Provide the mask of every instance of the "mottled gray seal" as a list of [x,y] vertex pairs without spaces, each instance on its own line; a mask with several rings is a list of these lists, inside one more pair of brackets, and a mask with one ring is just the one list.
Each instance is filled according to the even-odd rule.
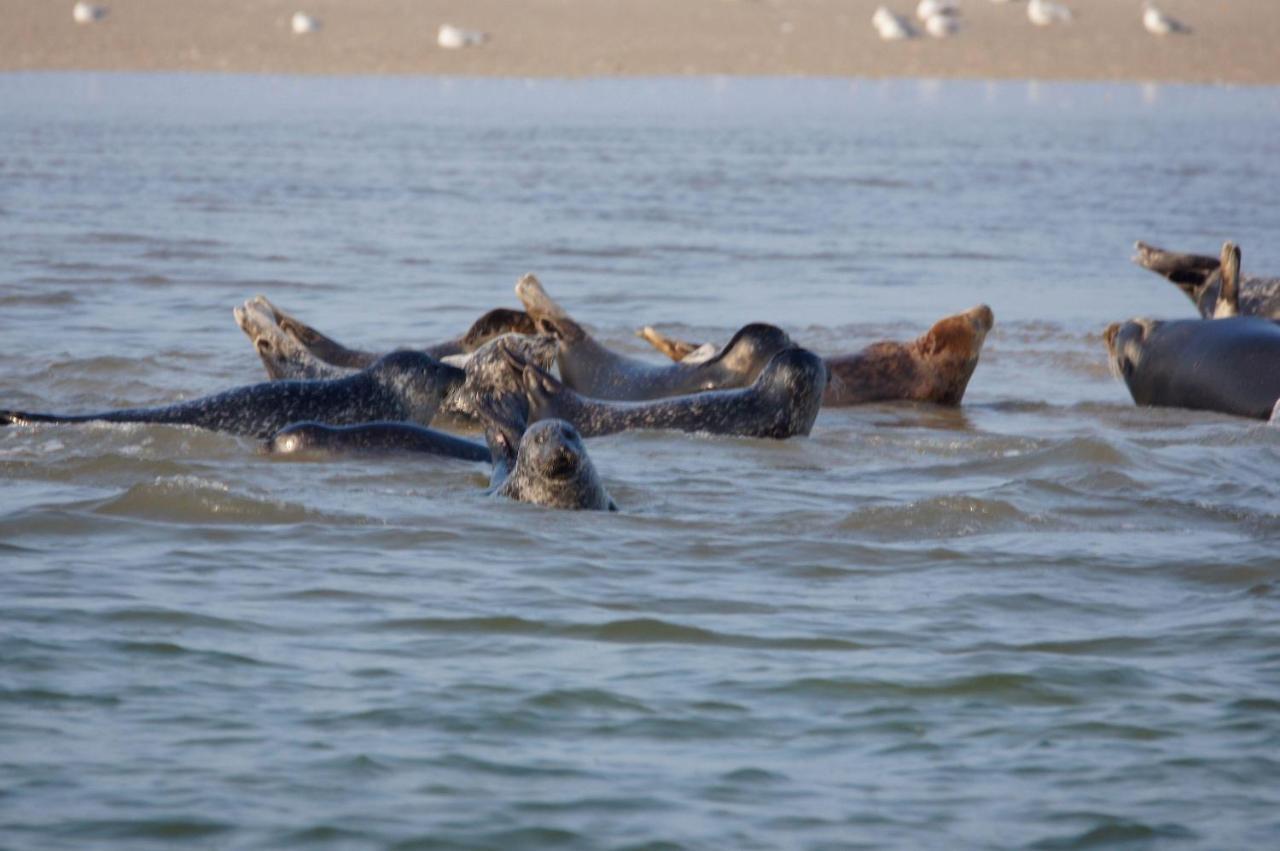
[[399,452],[437,455],[473,461],[493,461],[490,489],[491,494],[542,506],[562,509],[617,510],[588,455],[578,431],[562,420],[544,420],[526,428],[528,406],[522,395],[503,398],[487,396],[479,404],[479,413],[485,421],[488,447],[430,429],[404,423],[385,422],[336,427],[318,423],[300,423],[289,426],[270,438],[267,450],[278,455],[325,453],[390,453]]
[[[970,310],[938,320],[924,335],[911,342],[883,341],[875,343],[856,353],[826,357],[825,362],[830,378],[823,396],[824,406],[845,406],[881,401],[908,400],[947,405],[959,405],[977,364],[986,335],[994,324],[993,312],[985,305],[978,305]],[[696,357],[706,347],[668,337],[647,325],[638,334],[670,357]]]
[[786,333],[777,327],[762,323],[749,324],[738,331],[726,345],[713,356],[698,362],[683,362],[655,365],[611,351],[599,343],[550,298],[535,275],[524,275],[516,285],[516,292],[540,330],[553,335],[559,343],[557,362],[562,380],[570,390],[596,399],[626,401],[650,400],[711,390],[745,387],[752,383],[775,354],[794,345]]
[[1114,372],[1124,380],[1135,402],[1140,405],[1208,410],[1260,419],[1270,418],[1280,397],[1280,324],[1258,317],[1236,317],[1213,320],[1185,320],[1161,321],[1142,318],[1109,325],[1104,334]]
[[127,409],[80,415],[62,415],[0,410],[0,425],[26,425],[36,423],[66,423],[100,421],[188,425],[245,436],[266,438],[293,422],[317,421],[338,425],[387,420],[426,424],[434,417],[445,397],[462,386],[466,377],[463,370],[444,364],[424,353],[405,351],[388,354],[366,369],[345,378],[317,381],[276,381],[247,386],[206,397],[162,407]]
[[[350,369],[362,369],[372,364],[382,353],[349,348],[281,310],[263,296],[258,296],[246,303],[245,308],[254,305],[269,312],[275,323],[286,333],[321,362]],[[535,334],[533,320],[523,312],[506,309],[494,309],[484,314],[459,338],[423,347],[422,351],[438,359],[470,353],[495,338],[510,333]]]
[[626,402],[597,400],[580,395],[535,366],[513,359],[512,366],[520,371],[528,395],[532,420],[563,419],[574,425],[585,438],[634,429],[662,429],[779,439],[808,434],[818,413],[828,375],[821,359],[807,350],[792,347],[776,354],[749,387],[705,392],[642,402]]
[[[548,335],[528,335],[509,333],[489,340],[467,354],[462,367],[466,380],[451,386],[441,404],[441,413],[470,421],[477,417],[476,398],[524,391],[517,379],[513,378],[501,351],[506,349],[543,368],[550,368],[556,356],[557,342]],[[233,311],[237,323],[253,343],[269,377],[276,380],[305,379],[331,379],[351,374],[353,370],[323,362],[277,324],[259,296]]]
[[1137,264],[1170,280],[1195,304],[1202,317],[1211,318],[1234,315],[1257,316],[1280,320],[1280,278],[1240,276],[1236,286],[1236,305],[1220,308],[1219,302],[1222,294],[1225,269],[1229,280],[1232,273],[1240,275],[1240,255],[1238,246],[1231,242],[1225,243],[1219,257],[1171,252],[1139,241],[1135,244],[1136,253],[1132,259]]
[[587,453],[580,434],[571,423],[558,419],[545,419],[526,426],[528,406],[509,397],[505,406],[491,397],[481,404],[482,415],[486,421],[486,436],[494,464],[491,482],[491,493],[512,499],[553,508],[616,511],[617,506],[606,490]]
[[479,462],[492,461],[491,451],[483,445],[435,430],[403,422],[378,422],[344,426],[336,426],[315,422],[301,422],[292,424],[275,433],[267,442],[267,451],[274,455],[331,454],[382,454],[399,452],[437,455]]

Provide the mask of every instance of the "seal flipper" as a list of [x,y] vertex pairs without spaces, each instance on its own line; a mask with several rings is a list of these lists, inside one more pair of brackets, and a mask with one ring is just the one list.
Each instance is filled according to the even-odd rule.
[[635,333],[657,350],[675,362],[682,362],[686,358],[703,348],[703,344],[697,344],[680,340],[664,335],[651,326],[644,326]]
[[363,369],[373,364],[381,354],[351,349],[326,336],[275,306],[260,294],[250,302],[270,312],[276,324],[287,334],[292,337],[318,359],[333,366],[355,369]]
[[1239,247],[1230,240],[1223,244],[1220,263],[1221,273],[1221,285],[1212,318],[1217,319],[1240,315],[1239,302],[1239,284],[1241,253]]

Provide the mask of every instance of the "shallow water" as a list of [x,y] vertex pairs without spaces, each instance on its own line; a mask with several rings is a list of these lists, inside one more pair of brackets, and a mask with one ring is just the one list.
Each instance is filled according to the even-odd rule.
[[1127,261],[1133,239],[1211,254],[1227,236],[1243,245],[1245,272],[1280,274],[1280,90],[913,82],[735,81],[526,82],[7,74],[0,85],[0,407],[70,411],[162,403],[261,379],[262,369],[229,310],[259,291],[345,342],[387,347],[449,338],[489,307],[515,304],[511,286],[527,270],[612,346],[643,354],[632,330],[647,322],[695,340],[724,339],[748,320],[772,320],[821,353],[848,352],[880,337],[913,338],[939,316],[987,301],[998,318],[962,410],[891,404],[822,412],[811,438],[780,443],[659,433],[593,439],[589,449],[622,513],[562,514],[485,497],[487,469],[451,460],[270,461],[251,441],[163,426],[0,429],[0,846],[16,848],[927,848],[1269,847],[1280,840],[1280,429],[1212,414],[1137,409],[1106,368],[1101,328],[1131,315],[1192,316],[1183,295]]

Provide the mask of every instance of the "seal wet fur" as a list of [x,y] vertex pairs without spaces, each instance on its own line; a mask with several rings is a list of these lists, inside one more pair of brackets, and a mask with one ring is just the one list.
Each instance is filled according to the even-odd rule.
[[[824,406],[843,406],[882,401],[906,400],[948,405],[960,404],[979,359],[987,335],[994,323],[994,315],[987,305],[978,305],[970,310],[941,319],[924,334],[912,342],[884,341],[875,343],[856,353],[827,357],[825,361],[830,377],[823,399]],[[659,350],[673,357],[685,352],[696,353],[702,347],[665,336],[647,325],[639,334]]]
[[1280,397],[1280,324],[1258,317],[1234,317],[1214,320],[1199,319],[1164,321],[1141,318],[1112,324],[1103,332],[1113,372],[1122,378],[1137,405],[1207,410],[1259,419],[1270,418]]
[[428,424],[438,411],[445,397],[464,384],[465,372],[419,352],[402,351],[386,355],[364,370],[343,378],[313,381],[278,381],[256,384],[169,406],[126,409],[86,414],[69,415],[0,411],[0,425],[27,425],[37,423],[127,422],[185,425],[250,437],[265,439],[289,424],[316,420],[337,426],[383,420]]
[[268,439],[267,451],[273,455],[348,454],[385,454],[398,452],[435,455],[479,462],[489,462],[493,457],[486,446],[436,430],[402,422],[378,422],[344,426],[336,426],[314,422],[291,423]]
[[[325,335],[274,305],[264,297],[260,295],[245,303],[244,308],[255,307],[268,313],[279,328],[320,362],[348,369],[364,369],[384,353],[350,348]],[[489,341],[508,333],[535,334],[534,321],[524,312],[500,308],[485,312],[461,337],[424,347],[420,350],[438,359],[468,354],[475,351]]]
[[[1134,263],[1164,277],[1176,285],[1196,306],[1203,318],[1221,317],[1219,302],[1223,284],[1223,270],[1230,265],[1223,262],[1233,255],[1238,275],[1240,258],[1239,248],[1232,242],[1225,243],[1219,257],[1172,252],[1140,241],[1135,244]],[[1280,320],[1280,278],[1240,276],[1237,287],[1237,304],[1233,313],[1227,311],[1227,315],[1259,316]]]
[[530,274],[521,278],[516,286],[516,293],[540,330],[553,335],[559,343],[557,362],[562,380],[571,390],[596,399],[627,401],[650,400],[711,390],[745,387],[755,380],[771,357],[795,345],[785,332],[771,324],[755,323],[742,327],[719,352],[703,361],[653,364],[614,352],[602,345],[550,298],[536,277]]
[[587,452],[581,436],[572,424],[558,419],[547,419],[527,425],[528,406],[522,397],[502,397],[490,396],[478,406],[486,425],[486,436],[494,462],[490,491],[495,495],[533,504],[560,509],[617,511],[616,504],[607,492]]
[[669,429],[681,431],[780,439],[809,434],[819,409],[828,376],[822,360],[808,350],[792,347],[776,354],[748,388],[712,391],[640,402],[622,402],[589,398],[575,392],[540,368],[513,358],[510,365],[522,375],[533,420],[556,418],[571,422],[585,438],[636,429]]

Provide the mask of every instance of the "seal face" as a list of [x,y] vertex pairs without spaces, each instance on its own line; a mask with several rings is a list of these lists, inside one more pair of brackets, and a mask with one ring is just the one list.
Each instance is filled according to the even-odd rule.
[[940,320],[918,339],[909,343],[886,341],[873,344],[858,353],[828,358],[826,364],[832,376],[822,400],[826,406],[842,406],[881,401],[908,400],[947,405],[959,405],[976,366],[987,334],[994,324],[994,315],[987,305],[979,305],[969,310]]
[[513,468],[507,477],[493,492],[498,495],[543,506],[565,509],[617,511],[617,507],[605,489],[587,453],[580,434],[572,425],[564,421],[551,419],[536,422],[525,431],[520,441]]
[[1140,241],[1135,244],[1134,263],[1164,277],[1174,284],[1194,303],[1203,318],[1221,318],[1234,315],[1257,316],[1280,320],[1280,278],[1240,276],[1235,287],[1235,305],[1231,305],[1229,294],[1227,306],[1219,306],[1223,298],[1224,278],[1229,282],[1233,274],[1239,276],[1240,251],[1233,242],[1226,242],[1219,257],[1173,252]]
[[1161,321],[1142,318],[1110,324],[1104,333],[1113,372],[1124,380],[1135,402],[1140,405],[1206,410],[1260,419],[1270,418],[1280,397],[1280,324],[1257,317],[1236,317],[1213,320],[1187,320]]
[[597,399],[625,401],[650,400],[711,390],[744,387],[750,384],[774,355],[794,344],[785,332],[771,324],[755,323],[742,327],[719,352],[701,361],[685,361],[656,365],[616,353],[603,346],[549,297],[536,277],[527,274],[516,284],[516,291],[541,332],[553,335],[558,342],[557,364],[564,384],[573,391]]
[[316,381],[277,381],[252,385],[169,406],[127,409],[80,415],[34,414],[19,412],[0,412],[0,424],[63,423],[98,421],[187,425],[264,440],[289,424],[310,421],[344,425],[384,420],[426,424],[434,417],[446,395],[464,382],[464,371],[445,365],[425,354],[405,351],[387,354],[365,370],[342,378]]
[[513,367],[521,370],[533,420],[562,419],[572,423],[585,438],[636,429],[668,429],[691,432],[780,439],[809,434],[821,404],[828,376],[822,360],[808,350],[792,347],[776,354],[748,388],[709,391],[642,402],[620,402],[587,398],[572,390],[536,366],[514,362]]

